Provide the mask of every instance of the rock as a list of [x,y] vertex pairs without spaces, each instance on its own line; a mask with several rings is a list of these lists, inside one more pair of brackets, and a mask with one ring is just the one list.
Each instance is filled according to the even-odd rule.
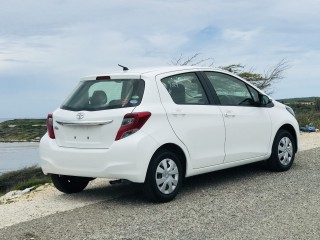
[[0,197],[0,204],[5,204],[11,202],[13,201],[11,200],[18,198],[23,195],[30,192],[34,187],[29,187],[31,188],[27,188],[21,191],[22,190],[17,190],[11,191],[4,195],[5,196]]

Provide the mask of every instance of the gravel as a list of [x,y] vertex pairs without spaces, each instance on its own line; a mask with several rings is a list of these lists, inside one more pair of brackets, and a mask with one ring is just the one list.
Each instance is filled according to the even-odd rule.
[[[106,180],[99,179],[92,182],[87,190],[78,194],[66,195],[58,192],[49,185],[24,196],[16,202],[0,206],[0,236],[4,239],[161,239],[209,239],[319,239],[320,233],[320,164],[319,160],[320,148],[299,152],[291,170],[287,172],[277,173],[267,171],[259,164],[254,164],[189,178],[185,182],[182,190],[174,201],[163,204],[154,204],[147,201],[141,194],[138,188],[131,185],[109,185]],[[317,138],[319,133],[313,133]],[[302,136],[301,147],[304,141]],[[320,140],[315,141],[320,145]],[[306,135],[309,139],[311,135]]]
[[315,148],[320,147],[320,132],[310,132],[312,133],[301,132],[300,135],[300,144],[299,149],[300,151],[307,150]]

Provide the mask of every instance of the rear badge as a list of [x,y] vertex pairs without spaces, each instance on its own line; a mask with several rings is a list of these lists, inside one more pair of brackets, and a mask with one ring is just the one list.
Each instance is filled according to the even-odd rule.
[[79,121],[80,120],[84,118],[84,113],[80,112],[78,113],[77,113],[76,117]]

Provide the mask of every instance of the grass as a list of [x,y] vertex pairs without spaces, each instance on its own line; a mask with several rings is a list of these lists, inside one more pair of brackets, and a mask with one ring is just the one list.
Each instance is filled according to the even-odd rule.
[[44,175],[40,167],[32,166],[34,167],[23,168],[25,169],[10,172],[6,173],[0,176],[0,195],[2,195],[10,191],[15,190],[22,190],[29,187],[42,185],[42,184],[51,182],[51,178],[47,175]]

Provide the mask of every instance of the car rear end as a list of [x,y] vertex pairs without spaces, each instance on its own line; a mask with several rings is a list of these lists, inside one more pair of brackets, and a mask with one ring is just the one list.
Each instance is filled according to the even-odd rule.
[[[153,98],[157,98],[157,91],[153,92],[156,88],[147,86],[155,83],[142,80],[139,74],[113,74],[115,75],[88,77],[83,79],[75,90],[59,109],[48,115],[47,122],[48,132],[40,141],[40,152],[41,166],[45,174],[55,174],[86,177],[100,177],[126,179],[135,182],[143,182],[148,162],[158,144],[143,128],[151,122],[153,117],[150,108],[141,107]],[[135,111],[138,106],[146,111]]]

